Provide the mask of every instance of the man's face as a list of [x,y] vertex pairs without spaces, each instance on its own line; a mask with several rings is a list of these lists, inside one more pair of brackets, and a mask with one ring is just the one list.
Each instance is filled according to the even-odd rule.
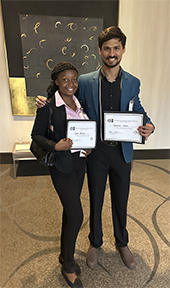
[[99,47],[99,54],[100,54],[102,58],[103,64],[110,68],[113,68],[119,64],[125,51],[125,46],[123,49],[121,42],[120,43],[119,39],[111,39],[105,42],[104,42],[101,49]]

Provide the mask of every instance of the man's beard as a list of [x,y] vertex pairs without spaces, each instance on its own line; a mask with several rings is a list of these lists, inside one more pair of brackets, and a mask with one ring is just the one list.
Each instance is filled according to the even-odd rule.
[[[110,65],[103,61],[103,62],[107,67],[112,68],[116,67],[120,62],[122,60],[119,61],[113,65]],[[112,57],[108,57],[107,59],[111,58]]]

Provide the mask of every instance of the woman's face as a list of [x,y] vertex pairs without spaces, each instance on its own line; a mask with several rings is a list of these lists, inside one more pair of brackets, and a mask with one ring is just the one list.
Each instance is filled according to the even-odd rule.
[[59,91],[61,96],[68,97],[74,95],[78,88],[78,75],[76,71],[72,69],[68,69],[70,70],[66,70],[59,73],[56,80],[55,81],[56,85],[60,86],[59,87]]

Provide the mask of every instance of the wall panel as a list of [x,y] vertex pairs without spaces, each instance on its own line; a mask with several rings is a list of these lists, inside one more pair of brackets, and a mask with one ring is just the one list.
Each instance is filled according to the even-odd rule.
[[155,133],[150,138],[144,147],[140,145],[134,145],[135,149],[162,149],[170,147],[170,133],[167,133],[167,126],[170,122],[170,73],[169,75],[170,59],[169,55],[170,47],[170,32],[169,30],[170,2],[165,0],[161,1],[153,0],[121,0],[119,8],[119,26],[127,36],[127,45],[122,64],[123,68],[139,78],[141,81],[141,91],[140,95],[142,103],[153,121],[156,127]]
[[[128,37],[127,42],[127,48],[122,63],[123,68],[141,79],[141,100],[146,109],[156,126],[156,131],[150,138],[146,145],[135,145],[135,149],[165,149],[170,148],[170,140],[169,125],[170,121],[169,110],[170,105],[169,101],[170,97],[169,93],[170,89],[169,82],[169,53],[170,49],[169,36],[169,0],[150,1],[140,0],[120,0],[119,15],[119,25]],[[1,133],[0,140],[0,152],[11,152],[14,143],[21,137],[24,141],[30,141],[30,134],[33,123],[34,117],[29,116],[12,116],[8,80],[5,56],[3,30],[2,16],[0,12],[0,61],[1,65],[0,74],[0,97],[1,101],[0,110],[0,129]]]

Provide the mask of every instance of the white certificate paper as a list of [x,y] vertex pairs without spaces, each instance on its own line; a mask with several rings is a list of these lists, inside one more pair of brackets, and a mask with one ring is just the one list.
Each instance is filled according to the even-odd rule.
[[96,121],[90,120],[68,120],[67,127],[67,137],[71,139],[73,142],[72,148],[70,149],[91,149],[95,148],[96,144],[97,132],[97,125]]
[[131,142],[143,144],[145,143],[145,138],[140,135],[137,129],[139,126],[143,126],[145,122],[145,113],[124,112],[104,112],[104,140],[109,141],[116,141]]

